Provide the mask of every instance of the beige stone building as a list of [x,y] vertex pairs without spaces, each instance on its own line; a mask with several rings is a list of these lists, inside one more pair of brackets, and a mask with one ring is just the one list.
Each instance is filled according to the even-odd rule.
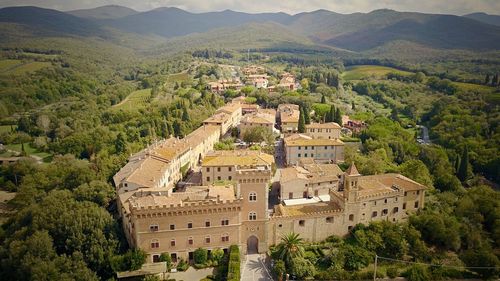
[[342,177],[340,185],[336,188],[331,188],[328,196],[324,196],[302,199],[285,200],[274,208],[274,213],[270,220],[269,244],[277,244],[285,233],[296,232],[307,241],[321,241],[331,235],[344,236],[357,224],[362,223],[367,224],[372,221],[385,220],[393,222],[404,220],[413,212],[424,207],[425,191],[426,187],[399,174],[389,174],[369,176],[361,176],[353,164]]
[[215,182],[226,181],[235,181],[239,170],[251,169],[260,170],[271,170],[274,163],[274,156],[259,151],[243,150],[236,150],[234,151],[213,151],[204,158],[202,164],[202,184],[207,185]]
[[334,122],[329,122],[327,123],[315,123],[307,124],[305,127],[305,133],[315,139],[338,139],[340,138],[341,126],[338,124]]
[[224,106],[218,109],[215,114],[203,121],[203,125],[208,125],[219,126],[221,131],[221,135],[225,135],[229,130],[230,128],[237,127],[241,120],[242,116],[242,109],[240,104],[236,103],[229,103]]
[[299,165],[285,168],[281,170],[280,181],[280,196],[281,200],[297,199],[302,198],[310,198],[329,195],[330,189],[334,189],[338,188],[340,179],[343,173],[337,165],[331,164],[320,164],[316,163],[310,158],[304,158],[299,161]]
[[296,133],[298,130],[298,124],[299,120],[300,112],[299,106],[294,104],[279,104],[277,112],[277,117],[280,123],[281,131],[286,134]]
[[[125,234],[130,246],[143,249],[148,255],[148,262],[157,261],[162,253],[170,253],[175,262],[178,258],[192,259],[194,250],[201,247],[211,250],[218,248],[225,249],[234,244],[239,246],[243,253],[252,252],[265,253],[272,244],[279,243],[281,235],[294,231],[309,241],[319,241],[331,235],[345,235],[356,224],[379,220],[399,221],[405,219],[410,212],[423,208],[425,187],[399,174],[364,176],[360,175],[354,165],[344,173],[336,165],[325,162],[341,162],[343,158],[343,144],[336,139],[318,138],[302,135],[294,135],[285,139],[287,163],[294,166],[282,169],[280,181],[280,203],[270,210],[268,205],[270,181],[273,175],[274,156],[256,151],[212,151],[214,145],[229,128],[239,124],[241,117],[241,108],[235,102],[218,110],[215,115],[222,114],[230,125],[210,121],[182,139],[171,138],[154,143],[142,151],[131,156],[128,163],[113,177],[118,194],[117,203]],[[201,186],[189,186],[184,188],[172,189],[187,169],[201,167]]]
[[[235,152],[224,152],[206,157],[210,163],[202,167],[202,178],[209,178],[215,183],[204,186],[188,187],[183,191],[175,192],[150,189],[141,189],[134,191],[127,197],[123,196],[119,198],[123,206],[122,215],[128,218],[126,229],[130,245],[146,250],[150,262],[158,261],[161,253],[169,252],[174,260],[180,258],[192,260],[194,249],[202,247],[211,250],[217,248],[226,249],[233,244],[239,245],[243,251],[262,252],[268,250],[267,237],[267,225],[269,220],[268,207],[268,188],[271,177],[272,156],[251,151],[252,157],[236,157]],[[213,172],[219,170],[219,174],[231,175],[222,180],[212,180],[215,176]],[[230,158],[238,160],[230,167],[226,163]]]
[[313,158],[315,161],[327,163],[331,162],[338,163],[344,161],[344,143],[338,139],[315,139],[307,135],[300,134],[296,134],[286,137],[284,140],[285,157],[287,165],[294,165],[304,158]]
[[276,111],[269,109],[262,109],[254,113],[250,113],[245,115],[242,119],[239,126],[240,133],[241,137],[247,130],[257,127],[262,127],[267,128],[269,132],[274,133],[274,128],[276,116]]

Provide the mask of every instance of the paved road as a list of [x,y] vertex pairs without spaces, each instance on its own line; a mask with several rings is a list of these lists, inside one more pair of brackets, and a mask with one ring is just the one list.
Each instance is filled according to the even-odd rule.
[[241,281],[273,281],[270,272],[265,264],[265,255],[257,254],[246,255],[246,260],[244,263],[242,272]]

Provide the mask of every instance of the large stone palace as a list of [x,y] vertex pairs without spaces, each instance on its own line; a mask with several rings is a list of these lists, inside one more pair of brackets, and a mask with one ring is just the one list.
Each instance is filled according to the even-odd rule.
[[[131,247],[141,248],[147,253],[149,262],[157,262],[162,253],[170,253],[174,261],[180,258],[191,260],[195,249],[202,247],[210,250],[217,248],[226,249],[233,244],[239,245],[243,252],[265,252],[271,244],[276,244],[284,233],[297,232],[307,241],[320,241],[331,235],[346,235],[355,224],[379,220],[399,221],[405,219],[410,212],[423,207],[425,186],[398,174],[389,174],[369,176],[360,176],[354,164],[344,173],[336,164],[343,161],[343,144],[339,139],[341,127],[336,124],[311,124],[304,135],[289,135],[293,131],[286,128],[288,137],[284,142],[284,151],[293,154],[287,156],[288,167],[279,170],[279,196],[274,206],[269,206],[269,191],[276,170],[274,156],[257,151],[244,150],[224,151],[213,151],[214,144],[232,128],[239,126],[243,117],[244,102],[240,99],[221,108],[200,127],[182,139],[172,137],[152,144],[145,149],[131,156],[128,162],[113,178],[118,194],[117,202],[125,234]],[[189,170],[199,171],[197,184],[186,182],[178,184]],[[245,128],[251,126],[246,117]]]

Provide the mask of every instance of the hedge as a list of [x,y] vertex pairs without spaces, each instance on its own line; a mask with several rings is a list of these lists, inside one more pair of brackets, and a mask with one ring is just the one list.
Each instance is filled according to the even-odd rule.
[[240,279],[240,256],[239,247],[236,245],[231,245],[230,247],[229,258],[228,271],[227,280],[230,281],[239,281]]

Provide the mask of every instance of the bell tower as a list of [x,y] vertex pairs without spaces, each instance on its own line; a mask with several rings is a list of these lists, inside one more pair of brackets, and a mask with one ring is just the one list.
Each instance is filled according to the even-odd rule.
[[354,163],[352,163],[350,167],[346,170],[344,178],[344,198],[346,198],[348,202],[353,202],[357,200],[359,193],[358,182],[359,178],[361,175],[358,171]]

